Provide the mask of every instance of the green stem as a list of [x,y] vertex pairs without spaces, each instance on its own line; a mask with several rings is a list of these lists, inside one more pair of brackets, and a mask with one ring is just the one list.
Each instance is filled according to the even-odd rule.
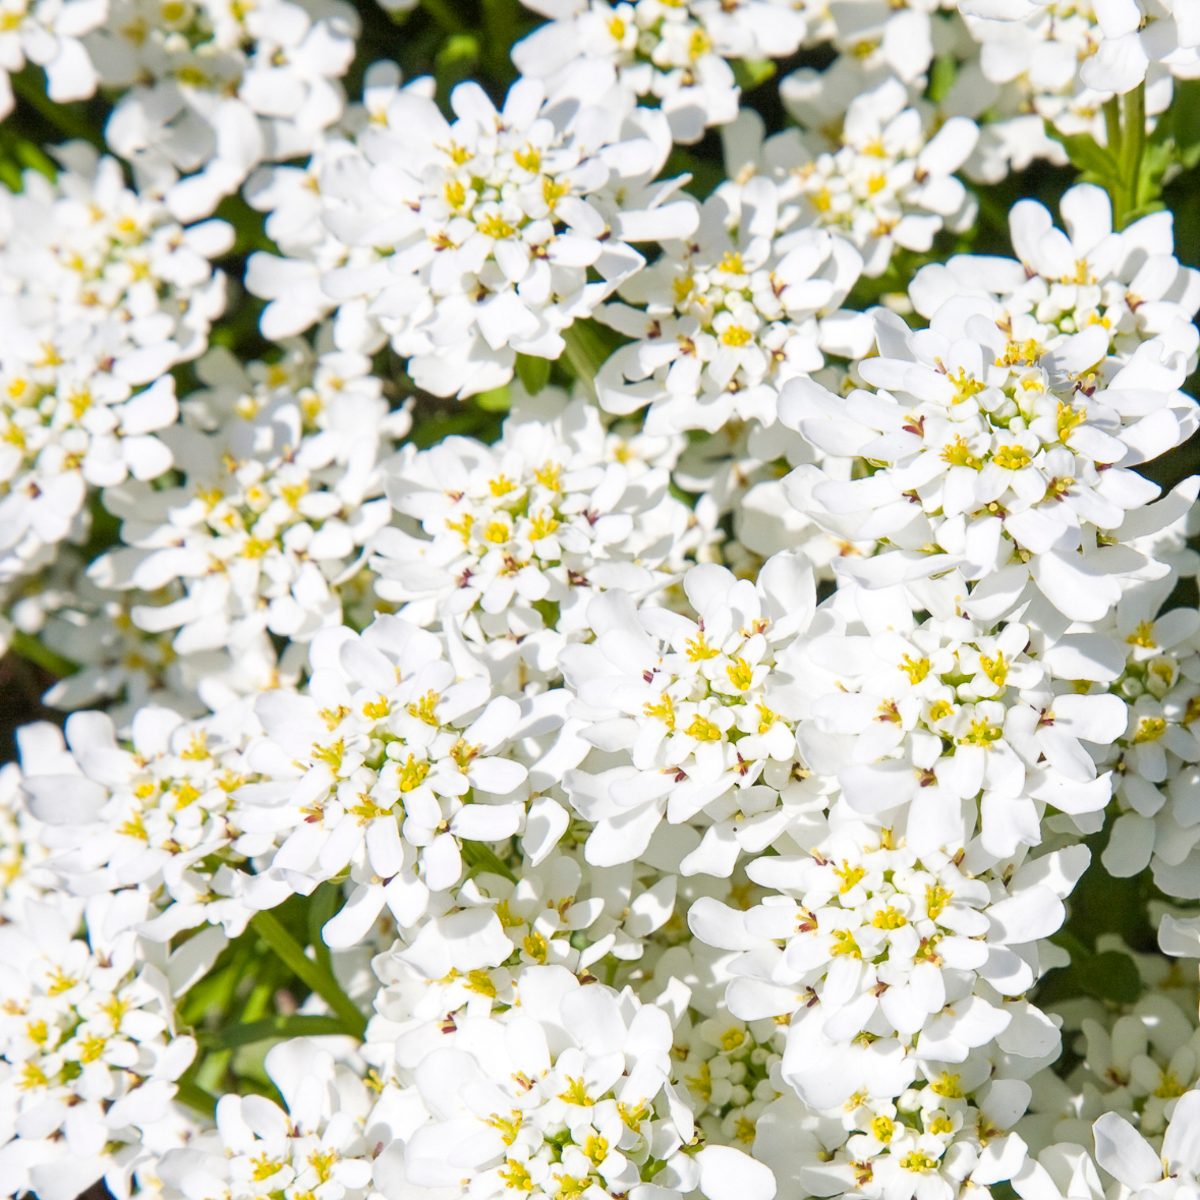
[[1121,123],[1121,101],[1119,96],[1115,95],[1104,103],[1103,107],[1107,138],[1107,148],[1114,158],[1120,161],[1122,136]]
[[308,917],[309,940],[313,948],[317,964],[332,976],[332,966],[329,948],[324,941],[322,933],[324,927],[338,910],[339,888],[328,881],[320,885],[313,894],[310,903]]
[[227,1049],[272,1039],[311,1036],[345,1035],[350,1032],[339,1018],[324,1016],[293,1015],[279,1015],[253,1021],[234,1024],[215,1032],[209,1033],[202,1031],[197,1034],[197,1039],[207,1047]]
[[1129,218],[1141,205],[1141,169],[1145,146],[1145,98],[1144,83],[1122,96],[1114,96],[1103,104],[1109,152],[1117,164],[1118,176],[1108,180],[1106,185],[1112,205],[1114,230],[1119,231],[1127,224]]
[[1137,211],[1142,201],[1140,190],[1141,167],[1145,146],[1145,86],[1143,82],[1124,96],[1123,115],[1123,145],[1124,159],[1122,163],[1130,202],[1128,212]]
[[20,99],[31,107],[43,118],[67,136],[86,140],[101,150],[105,149],[103,138],[85,121],[72,112],[67,106],[54,103],[47,95],[44,87],[28,77],[27,71],[10,76],[13,90]]
[[516,38],[516,21],[515,0],[483,0],[484,17],[487,33],[487,55],[491,72],[501,82],[507,83],[515,73],[510,58],[510,49]]
[[14,630],[10,640],[11,648],[22,657],[42,668],[57,678],[62,678],[78,671],[77,666],[54,652],[32,636],[19,630]]
[[420,0],[421,7],[448,33],[458,33],[463,31],[464,26],[452,9],[444,0]]
[[192,1081],[180,1080],[177,1084],[176,1099],[186,1106],[211,1118],[215,1116],[216,1104],[216,1098]]
[[308,957],[303,948],[269,911],[255,913],[250,923],[275,954],[310,988],[324,999],[342,1019],[346,1032],[361,1040],[365,1033],[367,1020],[343,991],[330,971]]

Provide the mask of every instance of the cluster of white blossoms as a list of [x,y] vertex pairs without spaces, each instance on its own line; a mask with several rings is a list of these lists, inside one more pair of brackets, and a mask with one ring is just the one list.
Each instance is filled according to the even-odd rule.
[[1094,0],[1087,4],[1063,3],[1059,0],[963,0],[959,7],[973,35],[982,45],[984,74],[998,84],[1027,71],[1042,87],[1069,87],[1073,78],[1100,98],[1132,90],[1153,71],[1193,79],[1200,71],[1200,19],[1186,0]]
[[526,0],[528,7],[552,19],[512,49],[514,61],[523,74],[552,81],[566,80],[587,61],[601,61],[614,69],[621,85],[640,98],[652,97],[668,118],[673,139],[684,144],[698,141],[707,127],[728,123],[738,116],[739,99],[735,73],[728,60],[758,60],[791,56],[806,37],[810,6],[803,0],[735,0],[721,4],[710,0],[638,0],[611,5],[603,0]]
[[[1200,70],[1200,19],[1191,0],[517,0],[380,0],[0,0],[0,217],[0,619],[17,760],[0,766],[0,1196],[68,1200],[101,1183],[113,1200],[982,1200],[1189,1200],[1200,1187],[1200,625],[1199,478],[1186,478],[1200,409],[1187,388],[1200,358],[1200,272],[1177,258],[1168,184],[1200,156],[1187,112]],[[991,186],[1042,157],[1058,208]],[[50,120],[77,139],[41,153],[25,133]],[[49,673],[44,709],[24,711],[20,689]]]
[[177,487],[153,487],[134,480],[104,492],[106,510],[122,519],[123,548],[93,563],[91,576],[107,587],[157,592],[179,581],[184,595],[165,604],[133,606],[132,623],[149,632],[178,630],[171,647],[181,655],[223,649],[252,651],[268,633],[299,643],[309,641],[318,628],[341,623],[342,609],[336,585],[348,581],[364,564],[366,543],[390,518],[377,462],[411,426],[406,409],[390,414],[366,356],[333,351],[273,366],[253,362],[245,369],[226,352],[212,351],[196,367],[208,390],[184,399],[182,421],[163,435],[184,478]]
[[680,449],[675,439],[638,434],[627,438],[605,428],[596,408],[546,389],[537,402],[519,403],[505,423],[502,436],[493,446],[454,436],[423,452],[408,446],[384,466],[388,495],[397,512],[411,522],[382,528],[371,543],[378,596],[397,604],[400,615],[425,627],[456,620],[460,631],[496,671],[520,663],[524,679],[557,675],[557,656],[567,638],[587,628],[586,605],[598,591],[645,597],[660,587],[714,536],[670,490],[670,472]]
[[[61,895],[27,903],[22,922],[5,925],[0,957],[4,965],[0,1023],[0,1086],[7,1142],[0,1150],[0,1165],[11,1196],[29,1189],[52,1200],[69,1200],[103,1176],[115,1193],[128,1195],[133,1179],[152,1168],[159,1156],[188,1139],[188,1123],[169,1103],[197,1048],[194,1038],[178,1033],[174,1009],[175,999],[202,975],[214,956],[211,937],[168,954],[141,941],[134,929],[146,904],[136,893],[95,895],[86,904]],[[73,933],[82,920],[83,936]]]
[[48,96],[57,102],[87,98],[98,88],[118,96],[105,136],[111,149],[129,163],[143,189],[165,197],[173,214],[186,221],[209,215],[223,197],[237,190],[256,164],[313,152],[327,128],[340,120],[346,103],[340,80],[353,59],[359,23],[355,8],[342,0],[264,0],[247,5],[198,0],[11,0],[0,18],[0,111],[7,113],[13,105],[9,76],[27,60],[46,68]]
[[[455,121],[446,120],[431,97],[411,87],[394,91],[373,122],[354,140],[329,146],[314,181],[322,210],[302,223],[293,208],[311,209],[311,198],[279,183],[267,184],[272,220],[296,231],[295,253],[311,252],[310,272],[318,275],[326,312],[336,305],[335,340],[342,349],[375,349],[386,338],[405,359],[415,384],[438,395],[468,395],[501,385],[511,378],[517,354],[552,359],[564,351],[563,333],[577,319],[588,316],[621,280],[643,266],[644,258],[629,244],[686,232],[696,224],[693,205],[669,199],[681,182],[655,182],[671,148],[671,134],[660,111],[640,108],[602,69],[578,69],[554,92],[530,77],[517,81],[500,111],[473,81],[459,85],[449,98]],[[300,332],[315,318],[308,293],[291,294],[300,263],[257,255],[251,265],[247,286],[272,302],[264,319],[278,332]],[[325,244],[325,229],[343,244],[335,258]]]
[[170,368],[203,352],[211,323],[224,307],[224,277],[210,263],[232,243],[232,228],[217,220],[182,228],[159,201],[127,189],[115,159],[99,160],[92,148],[76,141],[58,149],[62,170],[54,185],[33,170],[25,172],[23,194],[3,193],[0,306],[4,348],[0,353],[0,471],[0,578],[6,585],[49,561],[60,541],[85,537],[88,489],[157,478],[172,466],[172,453],[160,435],[179,415]]

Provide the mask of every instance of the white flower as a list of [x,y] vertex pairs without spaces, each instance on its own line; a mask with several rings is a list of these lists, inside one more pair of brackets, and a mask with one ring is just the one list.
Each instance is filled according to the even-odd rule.
[[175,1083],[196,1053],[192,1037],[174,1035],[174,997],[209,968],[223,940],[202,936],[190,950],[149,962],[132,930],[145,908],[132,893],[127,904],[104,895],[92,898],[84,911],[87,936],[71,938],[83,906],[64,899],[56,904],[30,902],[21,921],[4,926],[0,940],[2,1015],[0,1019],[1,1109],[5,1114],[0,1164],[7,1185],[19,1191],[31,1188],[53,1200],[68,1200],[105,1175],[116,1194],[129,1195],[129,1176],[138,1161],[164,1148],[156,1127],[168,1117]]
[[652,96],[670,121],[672,137],[679,142],[698,142],[706,127],[731,121],[737,116],[739,91],[727,59],[757,59],[789,56],[797,50],[807,31],[805,5],[794,0],[688,0],[684,3],[643,0],[610,4],[603,0],[581,0],[566,4],[543,0],[528,0],[528,6],[553,19],[513,47],[513,60],[523,75],[547,79],[553,90],[590,60],[611,64],[621,84],[639,97]]
[[[564,351],[563,333],[575,319],[588,316],[619,282],[644,263],[629,243],[684,232],[695,226],[694,206],[666,201],[676,184],[651,185],[671,146],[662,114],[631,107],[619,92],[607,97],[594,71],[580,71],[570,81],[570,90],[547,96],[540,82],[520,79],[499,112],[476,83],[461,84],[451,95],[456,120],[448,122],[429,97],[408,89],[393,94],[381,116],[320,173],[324,223],[345,246],[347,261],[322,274],[322,286],[340,305],[335,335],[343,348],[373,348],[387,335],[418,386],[439,395],[468,395],[498,386],[511,379],[516,353],[554,359]],[[294,266],[255,258],[248,283],[263,296],[283,292],[277,279]]]
[[565,405],[562,394],[544,390],[534,403],[520,403],[506,421],[501,439],[491,448],[473,439],[449,437],[425,452],[407,448],[385,465],[388,495],[401,517],[420,522],[421,536],[395,525],[382,529],[371,541],[371,566],[380,576],[375,589],[384,599],[404,603],[400,614],[425,626],[433,623],[444,610],[466,619],[463,630],[499,668],[515,658],[546,678],[556,673],[555,659],[566,637],[585,628],[587,603],[598,592],[613,588],[644,596],[663,583],[705,536],[687,505],[670,495],[668,471],[638,457],[637,448],[659,449],[654,440],[634,441],[606,432],[595,408],[580,400]]
[[869,1197],[954,1197],[971,1185],[989,1185],[1013,1177],[1026,1158],[1022,1139],[1008,1131],[1028,1100],[1029,1088],[1019,1077],[987,1078],[991,1062],[969,1063],[952,1072],[927,1067],[922,1078],[895,1100],[859,1094],[842,1106],[816,1111],[789,1095],[770,1106],[760,1119],[753,1152],[783,1177],[793,1177],[804,1190],[815,1195],[853,1194]]
[[6,0],[0,7],[0,117],[7,117],[14,106],[10,74],[20,71],[29,62],[45,68],[47,96],[56,104],[87,98],[93,94],[99,77],[82,39],[109,19],[109,0],[16,0]]
[[974,208],[966,190],[953,174],[971,153],[979,132],[973,120],[952,116],[934,134],[930,117],[909,104],[907,88],[893,76],[878,80],[866,75],[845,55],[823,74],[805,68],[786,78],[780,85],[782,99],[806,132],[789,130],[762,141],[762,119],[748,108],[723,133],[728,174],[741,181],[758,172],[778,182],[781,202],[796,202],[805,221],[835,229],[851,240],[862,254],[867,276],[878,276],[885,270],[895,247],[926,251],[942,226],[957,229],[970,225]]
[[836,311],[857,278],[862,260],[844,239],[816,229],[787,229],[795,208],[783,206],[780,186],[761,176],[742,185],[723,183],[701,208],[699,230],[688,239],[666,241],[661,259],[620,286],[621,303],[606,304],[598,318],[636,340],[618,349],[602,367],[596,382],[599,402],[606,410],[624,414],[650,403],[645,426],[650,432],[700,428],[713,433],[733,419],[773,422],[779,387],[788,380],[818,370],[824,363],[822,348],[842,349],[835,317],[833,332],[823,332],[821,319]]
[[300,1038],[277,1044],[267,1053],[264,1067],[288,1106],[283,1110],[265,1097],[225,1094],[216,1107],[216,1130],[199,1135],[186,1147],[169,1151],[157,1165],[165,1196],[175,1200],[217,1196],[234,1200],[249,1200],[272,1193],[315,1194],[340,1200],[365,1200],[370,1190],[372,1147],[366,1142],[373,1098],[366,1084],[346,1065],[334,1062],[332,1055],[312,1040]]
[[728,876],[741,852],[758,853],[782,833],[789,820],[789,803],[807,803],[787,685],[773,671],[778,647],[807,626],[814,600],[811,574],[795,556],[780,554],[762,570],[757,588],[713,564],[692,567],[683,583],[697,620],[656,608],[634,609],[628,599],[613,591],[592,601],[587,613],[595,641],[568,647],[559,658],[568,687],[578,698],[570,711],[590,721],[581,735],[602,753],[596,757],[606,766],[615,750],[622,754],[608,770],[572,770],[563,781],[573,807],[594,827],[586,844],[589,861],[602,866],[631,860],[642,854],[664,815],[672,825],[704,818],[703,842],[682,862],[680,870]]
[[1151,1147],[1125,1119],[1114,1113],[1107,1113],[1093,1124],[1097,1164],[1119,1183],[1115,1193],[1119,1200],[1148,1191],[1155,1195],[1171,1196],[1187,1195],[1197,1187],[1200,1173],[1200,1092],[1190,1091],[1180,1098],[1165,1133],[1160,1152]]
[[92,564],[91,578],[110,587],[157,591],[181,581],[183,594],[164,603],[135,605],[130,616],[140,628],[157,633],[178,628],[173,647],[182,654],[253,646],[267,633],[305,643],[321,628],[340,624],[342,613],[338,587],[349,582],[365,562],[364,545],[391,515],[376,462],[411,423],[405,409],[390,415],[365,356],[328,352],[304,373],[272,368],[257,382],[265,364],[251,364],[249,375],[224,352],[213,352],[198,365],[198,373],[211,389],[184,401],[186,422],[163,434],[185,476],[178,486],[153,490],[135,483],[105,491],[106,509],[122,519],[121,536],[126,545]]
[[1200,302],[1200,273],[1180,265],[1175,257],[1169,212],[1141,218],[1119,233],[1112,232],[1111,203],[1103,190],[1087,183],[1067,190],[1059,204],[1068,235],[1054,228],[1049,212],[1035,200],[1020,200],[1011,210],[1009,224],[1018,262],[993,257],[955,256],[945,264],[931,264],[918,271],[909,289],[916,310],[930,319],[945,301],[971,296],[990,296],[998,301],[1011,320],[1028,316],[1067,335],[1099,325],[1110,333],[1110,355],[1127,362],[1143,341],[1160,337],[1166,356],[1183,355],[1188,373],[1194,368],[1200,335],[1191,321]]
[[[1200,23],[1185,0],[1094,0],[1078,17],[1089,22],[1087,47],[1078,66],[1071,65],[1085,85],[1103,94],[1126,93],[1145,80],[1152,61],[1186,77],[1194,76],[1200,39]],[[1063,6],[1056,0],[961,0],[960,9],[969,20],[973,35],[986,44],[992,37],[1005,38],[1005,25],[1012,23],[1031,28],[1052,24],[1062,8],[1068,18],[1076,12],[1077,6]]]
[[37,740],[22,744],[22,787],[32,813],[42,822],[41,841],[52,853],[47,865],[64,889],[82,895],[134,887],[154,908],[138,928],[148,936],[163,942],[181,930],[222,922],[230,933],[241,933],[250,912],[232,896],[237,857],[229,851],[232,837],[228,822],[230,793],[248,780],[240,749],[249,734],[245,705],[237,705],[220,717],[187,725],[171,710],[149,707],[138,711],[131,723],[131,750],[117,744],[111,719],[101,713],[76,713],[66,721],[67,748],[57,731],[46,725]]
[[293,891],[304,893],[349,867],[354,886],[346,906],[326,929],[327,942],[343,947],[357,943],[386,904],[401,926],[414,926],[424,915],[433,895],[455,886],[463,872],[464,842],[502,842],[525,828],[530,781],[545,788],[551,781],[537,764],[539,742],[531,740],[530,766],[518,759],[516,747],[536,729],[552,743],[562,721],[555,693],[519,704],[507,695],[492,696],[489,679],[451,644],[451,659],[446,657],[442,639],[393,617],[380,617],[361,637],[344,628],[319,634],[312,647],[313,677],[305,694],[266,692],[255,706],[267,738],[249,749],[249,761],[260,779],[234,793],[239,853],[262,860],[256,874],[243,882],[247,904],[270,909]]
[[1028,580],[1066,616],[1099,621],[1120,596],[1119,578],[1159,578],[1168,568],[1117,542],[1128,513],[1147,504],[1158,490],[1129,468],[1179,443],[1196,424],[1195,403],[1176,389],[1186,366],[1156,338],[1141,344],[1126,363],[1108,359],[1109,333],[1099,324],[1066,336],[1027,317],[1011,319],[988,300],[944,302],[926,331],[915,332],[886,310],[875,311],[881,356],[861,363],[860,372],[878,391],[855,391],[845,401],[804,380],[786,385],[780,418],[828,453],[865,456],[884,465],[868,479],[827,483],[811,468],[799,468],[792,477],[796,502],[823,509],[822,524],[847,538],[888,538],[896,549],[859,566],[843,561],[843,567],[876,584],[957,566],[968,580],[986,580],[972,594],[976,612],[1002,615]]
[[585,1195],[591,1188],[630,1190],[649,1178],[665,1200],[698,1189],[713,1200],[742,1196],[770,1200],[776,1192],[771,1172],[732,1147],[712,1146],[695,1153],[692,1114],[668,1081],[672,1021],[667,1011],[594,983],[584,987],[561,967],[529,967],[521,974],[522,1004],[500,1018],[466,1017],[455,1035],[457,1048],[433,1050],[415,1071],[416,1086],[433,1119],[410,1137],[404,1154],[407,1179],[421,1186],[448,1186],[468,1179],[471,1196],[489,1197],[514,1188],[527,1195]]
[[[842,819],[809,858],[782,856],[758,859],[747,868],[752,879],[780,891],[741,915],[712,900],[697,900],[688,917],[696,936],[722,948],[744,951],[726,994],[731,1013],[749,1021],[776,1016],[791,1017],[782,1075],[805,1101],[823,1108],[838,1104],[857,1090],[856,1075],[829,1071],[832,1063],[849,1051],[864,1027],[882,1040],[871,1044],[881,1070],[890,1059],[896,1091],[885,1091],[881,1082],[867,1087],[869,1095],[896,1096],[909,1084],[907,1046],[913,1061],[959,1062],[1006,1031],[1021,1010],[999,1004],[1000,997],[1023,993],[1037,976],[1035,940],[1053,932],[1065,917],[1060,900],[1087,864],[1087,853],[1054,854],[1029,862],[1005,886],[995,874],[980,872],[973,878],[962,870],[963,852],[917,855],[905,847],[891,848],[888,835],[867,841],[872,832]],[[1008,1049],[1025,1054],[1020,1037],[1012,1037]]]
[[352,6],[339,0],[269,0],[246,8],[216,0],[172,0],[164,5],[150,0],[113,0],[112,18],[86,40],[103,84],[125,90],[105,131],[110,146],[132,164],[142,187],[164,193],[172,212],[186,220],[208,215],[222,198],[236,190],[259,161],[295,157],[315,150],[325,129],[341,117],[345,101],[338,79],[350,66],[359,22]]
[[126,189],[116,160],[99,158],[90,146],[75,141],[56,151],[64,167],[55,185],[30,170],[21,195],[3,194],[5,241],[0,253],[4,280],[0,293],[2,403],[0,409],[0,579],[9,580],[47,561],[49,548],[69,537],[81,538],[87,523],[82,511],[87,489],[118,484],[129,476],[150,481],[171,467],[173,457],[157,434],[178,417],[173,380],[166,371],[205,350],[209,326],[224,304],[224,279],[209,263],[232,243],[232,228],[217,220],[182,229],[159,201]]

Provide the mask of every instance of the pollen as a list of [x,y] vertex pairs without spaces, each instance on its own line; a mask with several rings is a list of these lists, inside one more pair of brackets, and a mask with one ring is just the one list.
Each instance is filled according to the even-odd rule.
[[1167,726],[1166,719],[1159,717],[1142,717],[1133,739],[1135,744],[1142,744],[1156,741],[1165,734]]
[[722,731],[716,724],[700,716],[696,716],[686,730],[686,735],[703,742],[716,742],[722,739]]
[[1137,626],[1133,633],[1127,636],[1126,643],[1149,649],[1157,647],[1153,635],[1153,623],[1149,621],[1142,621]]
[[831,934],[833,943],[830,949],[831,956],[846,956],[861,959],[862,954],[851,930],[836,930]]
[[726,668],[728,677],[732,685],[740,691],[745,691],[753,684],[753,669],[744,658],[739,657],[734,659],[734,663]]
[[655,703],[648,702],[644,704],[643,709],[646,716],[662,721],[673,732],[675,728],[675,715],[672,698],[669,694],[663,694],[659,702]]
[[1020,470],[1031,465],[1031,457],[1025,449],[1016,445],[1002,446],[993,456],[993,460],[998,467],[1008,470]]
[[893,930],[901,928],[907,924],[907,919],[899,909],[889,905],[876,912],[871,920],[871,924],[876,928],[884,930]]
[[1009,666],[1002,651],[998,651],[994,659],[981,654],[980,662],[984,672],[991,681],[998,687],[1005,686]]
[[926,911],[929,918],[935,920],[939,917],[953,896],[953,892],[939,883],[927,885],[926,894]]
[[861,866],[850,866],[847,860],[843,859],[842,868],[832,867],[832,871],[841,881],[839,893],[844,895],[857,885],[866,875],[866,869]]
[[697,662],[714,658],[720,653],[719,649],[707,646],[703,630],[700,630],[696,638],[687,640],[686,644],[687,656],[690,662]]
[[409,792],[414,790],[423,783],[429,772],[431,765],[427,762],[415,760],[414,756],[410,753],[404,766],[400,768],[398,786],[401,792]]
[[943,448],[940,456],[942,460],[952,466],[958,466],[967,467],[974,470],[980,470],[983,464],[981,459],[972,453],[966,440],[962,435],[957,435],[952,443]]

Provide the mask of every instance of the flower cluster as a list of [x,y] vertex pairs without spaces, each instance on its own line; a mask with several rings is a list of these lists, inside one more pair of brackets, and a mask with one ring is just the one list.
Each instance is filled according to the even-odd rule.
[[675,142],[697,142],[707,127],[728,123],[737,117],[739,96],[735,73],[728,60],[786,58],[796,51],[807,34],[807,6],[794,0],[740,0],[718,4],[708,0],[688,0],[684,3],[645,0],[611,5],[604,0],[586,0],[565,6],[552,0],[527,0],[528,6],[553,19],[513,48],[513,60],[524,75],[552,80],[565,79],[591,61],[610,65],[621,85],[640,98],[652,97],[667,116]]
[[0,1179],[11,1200],[72,1200],[101,1182],[114,1200],[990,1200],[1193,1200],[1200,1185],[1200,648],[1196,374],[1200,272],[1188,259],[1200,146],[1195,0],[444,0],[0,0],[0,680],[18,760],[0,765]]
[[64,170],[53,185],[32,169],[24,174],[25,192],[3,195],[3,283],[0,287],[0,317],[5,347],[0,359],[0,479],[4,491],[0,504],[0,579],[7,584],[49,561],[58,542],[85,534],[87,489],[119,484],[129,477],[152,480],[172,467],[172,453],[159,435],[179,415],[169,368],[204,351],[211,322],[224,306],[224,278],[209,261],[229,248],[233,230],[220,220],[182,228],[160,201],[125,188],[118,161],[99,158],[83,143],[70,143],[58,151]]
[[556,675],[556,657],[566,637],[587,629],[586,605],[598,591],[645,595],[664,584],[714,533],[700,526],[690,508],[670,494],[670,473],[679,449],[673,439],[640,435],[627,438],[606,430],[594,408],[547,392],[536,406],[518,406],[506,421],[501,439],[492,446],[452,436],[433,448],[413,453],[411,446],[384,465],[388,494],[397,512],[419,524],[419,533],[396,525],[381,530],[371,542],[379,596],[400,605],[399,614],[425,627],[455,617],[463,634],[498,667],[513,658],[512,638],[525,672]]
[[[654,182],[672,145],[662,114],[630,106],[619,89],[604,100],[604,79],[581,69],[554,93],[529,77],[515,84],[499,112],[476,83],[460,84],[450,98],[456,120],[448,122],[429,96],[411,88],[395,91],[372,124],[355,140],[332,147],[315,183],[324,204],[296,239],[296,252],[316,255],[325,310],[339,303],[336,335],[342,348],[374,348],[384,336],[408,362],[415,383],[436,394],[465,396],[499,386],[511,378],[517,354],[554,359],[564,351],[563,331],[586,315],[645,260],[630,244],[688,230],[695,220],[690,204],[669,201],[673,185]],[[289,295],[297,263],[260,256],[252,264],[247,284],[272,303],[265,318],[275,331],[300,332],[317,315]],[[290,227],[298,221],[290,210],[312,200],[277,182],[261,194],[273,220]],[[336,258],[325,245],[321,224],[342,244]]]

